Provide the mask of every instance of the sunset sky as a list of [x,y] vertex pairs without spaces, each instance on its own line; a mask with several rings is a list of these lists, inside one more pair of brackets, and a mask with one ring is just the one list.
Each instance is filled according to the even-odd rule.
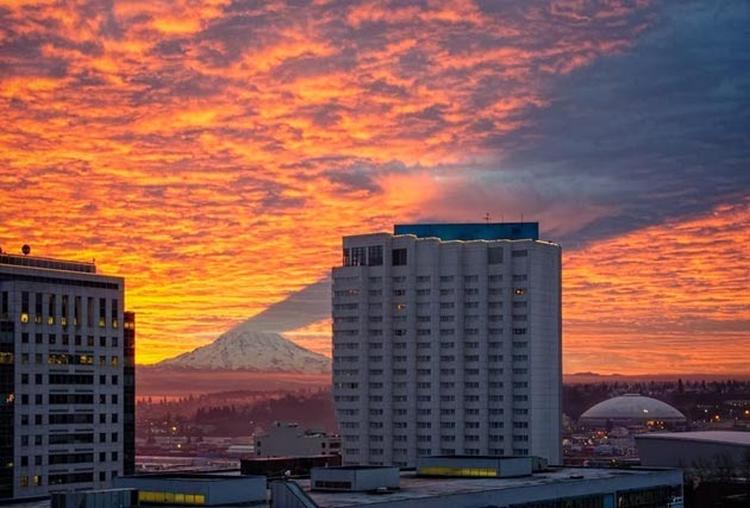
[[[205,0],[48,1],[0,0],[0,248],[16,253],[24,242],[32,245],[33,254],[96,261],[100,271],[127,277],[127,307],[138,314],[138,362],[151,363],[206,343],[236,323],[284,301],[325,278],[340,258],[341,235],[390,230],[394,221],[480,221],[487,211],[496,220],[538,220],[544,238],[561,243],[564,250],[564,363],[566,372],[750,374],[750,6],[747,2],[612,0],[398,2]],[[330,323],[315,319],[288,334],[305,346],[330,354]]]

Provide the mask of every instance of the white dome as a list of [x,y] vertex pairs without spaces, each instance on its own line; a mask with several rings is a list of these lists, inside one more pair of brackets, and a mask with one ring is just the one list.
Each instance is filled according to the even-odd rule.
[[584,421],[639,421],[650,420],[673,421],[685,421],[685,417],[682,413],[670,405],[659,400],[637,394],[625,394],[625,395],[612,398],[599,403],[591,407],[581,415],[580,419]]

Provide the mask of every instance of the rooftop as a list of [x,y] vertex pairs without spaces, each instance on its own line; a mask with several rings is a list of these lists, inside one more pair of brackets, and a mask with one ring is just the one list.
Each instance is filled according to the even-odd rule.
[[400,480],[400,488],[387,494],[375,494],[364,492],[327,492],[310,490],[310,480],[298,480],[297,482],[317,505],[328,508],[339,508],[382,503],[386,501],[390,503],[440,496],[475,493],[479,492],[544,486],[568,482],[586,482],[598,480],[637,478],[659,473],[672,474],[673,470],[640,468],[626,469],[558,468],[541,473],[515,478],[441,478],[419,477],[413,472],[402,472]]
[[692,441],[750,446],[750,432],[736,431],[694,431],[692,432],[673,432],[644,434],[636,436],[636,439],[664,439],[680,441]]
[[35,256],[10,254],[6,252],[0,252],[0,265],[8,265],[29,267],[46,269],[50,270],[67,271],[89,273],[96,273],[96,265],[92,262],[85,262],[65,260]]
[[522,222],[504,223],[448,223],[400,224],[394,226],[394,235],[414,235],[420,238],[436,237],[444,241],[458,240],[462,241],[479,240],[515,240],[526,239],[539,240],[539,224],[535,222]]

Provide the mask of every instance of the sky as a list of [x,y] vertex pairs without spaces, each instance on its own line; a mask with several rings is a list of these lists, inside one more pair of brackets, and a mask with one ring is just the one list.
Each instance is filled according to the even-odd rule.
[[[365,2],[337,0],[291,1],[211,0],[47,1],[0,0],[0,247],[12,252],[29,242],[33,254],[88,260],[95,258],[100,271],[127,277],[126,307],[138,313],[138,362],[152,363],[211,341],[231,326],[316,295],[327,298],[325,278],[340,259],[341,235],[390,230],[393,224],[414,221],[481,221],[486,212],[495,220],[538,220],[544,238],[562,244],[564,255],[564,367],[566,372],[749,374],[750,327],[750,3],[737,1],[559,0]],[[330,322],[315,312],[302,313],[286,335],[312,349],[330,355]]]

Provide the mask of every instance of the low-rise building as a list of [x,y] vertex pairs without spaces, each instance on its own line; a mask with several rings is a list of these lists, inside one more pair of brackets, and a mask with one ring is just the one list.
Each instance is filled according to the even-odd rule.
[[297,423],[274,422],[272,426],[266,433],[256,437],[255,444],[255,455],[259,457],[292,457],[340,454],[340,436],[332,435],[320,431],[302,430]]
[[271,498],[274,508],[341,508],[359,506],[383,508],[549,508],[563,506],[573,508],[597,507],[606,508],[683,508],[683,487],[682,472],[674,469],[648,469],[644,468],[612,469],[545,467],[531,457],[454,457],[432,457],[417,466],[416,471],[402,471],[395,485],[392,476],[394,468],[352,466],[314,470],[310,480],[271,482]]
[[728,431],[695,431],[697,432],[652,433],[635,436],[641,462],[644,466],[667,467],[674,467],[686,469],[709,469],[714,468],[739,469],[747,471],[750,466],[750,432]]

